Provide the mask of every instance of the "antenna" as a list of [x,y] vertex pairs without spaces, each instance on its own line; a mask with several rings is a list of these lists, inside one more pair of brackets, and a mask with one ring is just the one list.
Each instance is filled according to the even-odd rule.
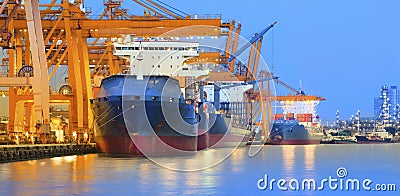
[[304,95],[305,94],[303,90],[303,81],[301,80],[299,80],[299,90],[300,94]]
[[299,91],[302,92],[303,90],[303,81],[301,80],[299,80]]

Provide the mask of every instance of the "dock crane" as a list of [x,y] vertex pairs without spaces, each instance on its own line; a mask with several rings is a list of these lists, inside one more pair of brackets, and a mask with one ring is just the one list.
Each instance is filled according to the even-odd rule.
[[275,82],[280,85],[293,92],[294,93],[296,94],[294,95],[305,95],[304,91],[301,90],[299,91],[294,88],[283,82],[278,79],[274,79]]
[[[249,60],[249,64],[247,70],[246,75],[241,75],[240,72],[236,73],[236,78],[241,81],[243,81],[247,84],[253,84],[257,82],[255,79],[254,74],[251,78],[246,76],[250,76],[251,71],[257,71],[257,65],[253,64],[251,59],[254,54],[254,51],[255,45],[257,41],[261,43],[263,36],[264,35],[273,27],[278,23],[276,22],[273,23],[259,33],[257,34],[237,51],[231,51],[235,53],[231,55],[223,65],[223,67],[228,68],[228,65],[230,65],[229,69],[231,72],[232,68],[232,65],[239,55],[241,55],[245,50],[251,46],[252,46],[253,55],[251,54],[250,53],[251,56]],[[218,82],[214,82],[214,106],[216,110],[220,110],[220,92],[221,88],[218,84]],[[204,94],[203,93],[202,90],[203,81],[199,81],[200,87],[200,95]],[[259,50],[261,49],[261,45],[259,45],[258,52],[258,56],[259,54]],[[239,70],[235,70],[234,72]],[[262,80],[265,81],[267,80]]]
[[[241,26],[239,23],[236,33],[231,54],[222,64],[222,66],[230,71],[228,72],[211,72],[206,78],[214,82],[214,107],[217,111],[221,109],[220,102],[220,90],[231,87],[244,85],[253,84],[253,91],[250,93],[259,94],[264,94],[261,92],[254,92],[254,88],[263,89],[258,85],[267,82],[267,86],[269,90],[269,81],[272,80],[278,79],[278,77],[271,75],[264,75],[260,78],[256,78],[261,47],[263,36],[278,22],[275,22],[256,35],[237,51],[236,50],[238,42],[238,34],[240,31]],[[250,113],[250,120],[253,125],[258,115],[262,114],[262,119],[268,119],[272,114],[272,110],[268,110],[268,108],[272,108],[270,102],[264,103],[264,99],[254,99],[252,100],[248,99],[249,105],[244,109]],[[235,61],[250,45],[251,47],[249,62],[247,67],[243,66],[243,63],[239,61],[235,66]],[[203,83],[205,78],[199,78],[199,89],[201,102],[204,102],[204,85]],[[241,83],[220,87],[218,81],[242,81]],[[262,131],[266,133],[268,121],[267,120],[262,120]],[[229,55],[230,47],[230,37],[229,35],[225,55],[225,56]],[[240,68],[244,68],[245,72],[241,72]],[[258,110],[253,110],[254,106]],[[252,115],[253,113],[257,113],[257,115]],[[228,73],[235,74],[233,76]],[[254,51],[257,47],[257,52]]]
[[[238,79],[244,80],[255,79],[254,75],[256,75],[255,72],[257,72],[259,55],[260,55],[261,45],[263,37],[267,32],[277,24],[277,22],[274,22],[259,33],[256,33],[255,36],[246,43],[241,48],[236,51],[232,51],[235,52],[228,58],[226,63],[230,65],[230,68],[229,66],[231,72],[238,72],[237,75]],[[251,46],[250,56],[248,64],[246,71],[244,75],[242,75],[238,69],[234,71],[234,67],[235,61],[238,57],[240,55],[247,49],[250,47]],[[257,44],[257,52],[255,57],[254,56],[254,51],[256,47]],[[256,59],[253,63],[253,58],[255,58]],[[250,75],[252,75],[251,77],[250,79]],[[224,66],[227,67],[227,65]]]
[[[38,8],[33,6],[38,13],[35,22],[41,21],[41,27],[34,25],[35,32],[29,30],[27,20],[25,6],[27,1],[13,0],[1,1],[0,13],[8,16],[0,19],[0,46],[7,50],[8,56],[4,58],[2,64],[8,66],[8,77],[0,77],[0,86],[9,87],[8,91],[4,95],[8,95],[10,100],[9,109],[10,113],[9,128],[10,132],[15,132],[19,134],[23,132],[37,133],[34,124],[38,121],[34,118],[43,118],[42,125],[48,124],[49,104],[57,105],[62,104],[68,106],[68,125],[66,137],[76,131],[78,138],[91,129],[93,121],[89,107],[89,101],[92,97],[92,84],[94,76],[105,76],[122,73],[129,63],[125,60],[112,55],[113,47],[109,40],[116,39],[128,34],[140,37],[153,37],[162,35],[171,31],[171,36],[214,36],[219,37],[228,35],[224,29],[233,27],[232,22],[222,22],[220,15],[211,16],[207,15],[203,18],[193,17],[158,0],[142,0],[149,8],[136,2],[146,10],[154,9],[149,14],[139,15],[129,15],[126,9],[122,7],[122,0],[103,0],[105,9],[99,18],[95,15],[90,16],[90,10],[82,0],[73,1],[59,0],[52,0],[45,4],[38,4]],[[68,80],[62,83],[69,86],[70,92],[66,94],[58,93],[57,86],[50,86],[53,89],[49,92],[49,81],[57,75],[56,71],[61,67],[67,67]],[[41,57],[32,57],[30,49],[32,40],[36,40],[37,44],[44,44],[44,48],[35,47]],[[200,26],[185,34],[174,34],[172,30],[195,25]],[[34,97],[38,94],[36,89],[41,90],[42,99],[50,99],[42,102],[42,108],[33,106],[33,102],[38,103]],[[34,74],[21,74],[25,76],[17,77],[18,70],[25,70],[26,66],[33,67]],[[42,31],[43,40],[35,39],[28,35],[33,32],[37,35]],[[38,77],[40,87],[32,83],[34,77]],[[214,57],[217,61],[220,57],[215,55]],[[38,60],[40,64],[32,62]],[[48,73],[47,77],[42,75]]]

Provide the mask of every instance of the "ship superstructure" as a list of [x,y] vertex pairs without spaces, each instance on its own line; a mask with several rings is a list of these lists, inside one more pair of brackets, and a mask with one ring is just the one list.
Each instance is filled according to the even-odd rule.
[[200,43],[190,42],[166,41],[155,40],[151,41],[149,40],[145,41],[135,40],[127,42],[114,44],[114,55],[127,59],[130,63],[129,71],[125,74],[137,75],[139,79],[146,75],[159,76],[196,76],[205,75],[209,72],[206,70],[200,70],[195,67],[197,66],[190,65],[183,63],[188,59],[199,56],[198,49]]

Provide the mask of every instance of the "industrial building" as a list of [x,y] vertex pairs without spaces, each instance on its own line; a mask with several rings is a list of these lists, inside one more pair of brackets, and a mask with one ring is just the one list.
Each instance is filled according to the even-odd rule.
[[374,116],[376,120],[377,123],[385,127],[388,127],[397,126],[399,122],[400,106],[400,89],[397,88],[397,86],[390,86],[384,85],[380,90],[380,96],[374,98]]

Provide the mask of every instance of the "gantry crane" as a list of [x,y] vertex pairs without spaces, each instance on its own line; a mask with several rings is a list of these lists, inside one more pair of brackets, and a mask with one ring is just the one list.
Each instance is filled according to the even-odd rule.
[[[0,20],[1,46],[7,50],[8,56],[2,60],[9,66],[8,77],[0,77],[0,86],[10,86],[8,93],[10,97],[9,111],[10,113],[9,128],[12,133],[22,122],[23,132],[35,132],[36,118],[45,118],[39,123],[46,126],[50,120],[46,113],[50,110],[47,102],[51,104],[69,104],[69,135],[73,131],[77,132],[78,138],[91,127],[92,117],[89,107],[89,101],[92,97],[92,85],[94,76],[105,76],[124,72],[129,62],[112,55],[113,48],[111,41],[127,34],[145,37],[151,37],[158,36],[177,28],[196,25],[190,32],[175,34],[171,31],[170,36],[229,36],[223,29],[234,29],[234,22],[222,22],[220,17],[193,18],[184,13],[176,14],[177,11],[159,1],[134,1],[146,9],[144,16],[132,16],[127,14],[127,10],[121,7],[121,1],[110,0],[103,1],[105,8],[103,14],[99,17],[94,19],[88,16],[88,12],[84,10],[84,0],[69,1],[65,0],[53,0],[48,4],[36,4],[37,0],[32,5],[32,9],[35,13],[33,19],[29,18],[26,5],[17,0],[6,0],[1,4],[0,11],[7,14],[7,18]],[[50,94],[48,81],[53,79],[58,69],[63,66],[67,66],[68,78],[59,90],[53,88]],[[206,56],[211,57],[216,61],[220,61],[221,56],[214,53],[201,53],[199,57]],[[30,27],[26,20],[34,22],[40,21],[41,27],[36,24],[34,29]],[[35,96],[39,95],[36,89],[40,89],[41,99],[49,99],[39,101]],[[31,50],[39,51],[31,57]],[[49,74],[45,76],[45,69],[49,69]],[[42,88],[36,88],[38,82]],[[37,39],[42,32],[42,39]],[[30,40],[35,40],[38,47]],[[37,109],[32,114],[32,107]],[[46,87],[43,86],[46,80]]]
[[[278,22],[275,22],[270,25],[259,33],[258,33],[238,50],[237,51],[238,43],[238,38],[240,31],[241,25],[239,24],[236,30],[234,41],[232,47],[231,40],[233,29],[231,29],[228,38],[224,55],[225,58],[216,64],[222,64],[225,70],[218,72],[212,72],[206,76],[198,78],[200,93],[200,97],[202,102],[204,101],[203,84],[205,80],[214,82],[214,106],[216,110],[220,109],[219,99],[220,101],[219,92],[222,88],[218,85],[220,81],[240,81],[244,82],[236,85],[252,84],[253,84],[253,88],[249,91],[246,92],[245,102],[249,103],[245,109],[245,113],[249,114],[249,122],[256,122],[257,119],[261,118],[262,128],[263,132],[267,132],[269,120],[272,115],[271,102],[263,99],[257,99],[256,97],[264,92],[263,83],[267,83],[268,90],[270,87],[270,80],[277,78],[272,75],[259,74],[261,76],[256,77],[259,71],[258,66],[261,49],[261,47],[263,36]],[[247,65],[236,58],[243,53],[243,52],[251,46],[249,60]],[[228,87],[233,87],[235,85],[231,85]]]

